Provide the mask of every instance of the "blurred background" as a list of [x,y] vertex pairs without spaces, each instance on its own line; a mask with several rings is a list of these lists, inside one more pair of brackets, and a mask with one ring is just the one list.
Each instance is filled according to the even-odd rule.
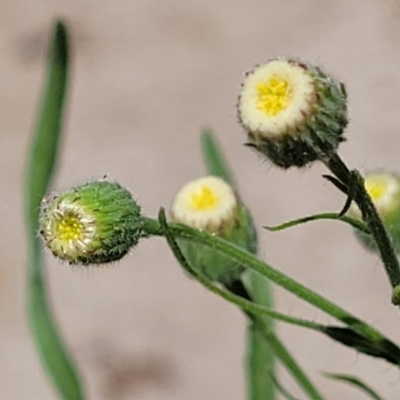
[[[316,212],[338,211],[346,199],[320,176],[327,171],[320,165],[285,172],[272,167],[242,145],[246,139],[236,121],[235,104],[243,74],[257,64],[275,56],[297,57],[319,64],[347,85],[351,123],[340,152],[350,166],[365,170],[380,167],[400,171],[400,137],[400,2],[385,0],[279,0],[210,0],[60,1],[0,0],[0,210],[0,399],[52,399],[56,397],[40,365],[30,337],[24,311],[26,248],[22,209],[22,183],[24,162],[44,77],[46,53],[52,23],[57,16],[66,20],[72,37],[72,75],[62,154],[55,186],[59,191],[106,174],[127,186],[142,205],[146,215],[155,216],[160,206],[168,207],[175,193],[184,183],[205,173],[199,148],[199,130],[207,125],[215,131],[236,174],[243,196],[259,224],[261,258],[375,325],[394,340],[400,341],[399,311],[390,305],[390,287],[378,259],[361,248],[346,225],[335,222],[317,222],[280,233],[268,233],[260,228]],[[153,239],[143,243],[117,265],[98,269],[72,269],[47,256],[47,269],[54,312],[85,379],[89,399],[244,400],[245,320],[238,310],[214,296],[184,275],[161,239]],[[400,371],[386,363],[359,354],[310,331],[279,325],[281,338],[329,399],[363,399],[361,393],[322,377],[321,371],[356,373],[389,399],[399,398]],[[276,305],[282,312],[328,323],[329,319],[277,288]],[[305,397],[283,371],[280,380],[299,398]]]

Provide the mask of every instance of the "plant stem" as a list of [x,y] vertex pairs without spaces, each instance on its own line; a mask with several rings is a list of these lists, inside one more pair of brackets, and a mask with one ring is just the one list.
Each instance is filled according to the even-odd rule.
[[[278,359],[282,362],[298,383],[309,396],[310,400],[323,400],[323,398],[314,386],[283,344],[270,328],[272,326],[270,320],[264,318],[268,313],[261,317],[254,312],[256,309],[268,311],[262,306],[251,302],[224,289],[217,287],[207,278],[190,265],[182,253],[177,243],[171,226],[166,221],[164,210],[161,210],[159,214],[159,225],[163,232],[169,246],[178,261],[185,270],[197,280],[213,292],[228,300],[240,306],[247,315],[251,321],[250,325],[252,334],[257,335],[258,345],[262,341],[266,346],[266,348],[272,351]],[[274,370],[274,363],[267,362],[261,363],[262,360],[257,357],[256,364],[252,363],[252,367],[258,366],[258,369],[251,368],[249,372],[255,375],[250,377],[252,381],[255,380],[256,387],[251,391],[252,399],[270,399],[275,398],[275,390],[271,390],[273,386]],[[308,327],[318,330],[321,328],[316,324],[307,322]],[[262,379],[272,386],[267,388],[259,383]],[[251,356],[256,356],[253,352]],[[272,312],[274,315],[279,313]]]
[[354,189],[354,200],[360,209],[364,221],[368,227],[376,243],[380,253],[383,264],[392,286],[394,288],[400,284],[400,269],[399,262],[388,234],[381,220],[370,196],[365,188],[364,181],[357,171],[350,171],[337,153],[333,155],[325,158],[323,162],[336,178],[337,178],[347,187],[347,194]]
[[[373,341],[389,341],[384,335],[363,321],[354,316],[332,302],[272,267],[246,251],[227,241],[219,237],[210,235],[184,225],[169,222],[168,226],[175,237],[192,241],[202,244],[221,253],[256,272],[261,274],[280,286],[342,322],[356,332]],[[145,218],[143,230],[146,232],[146,236],[164,236],[164,231],[157,220]]]

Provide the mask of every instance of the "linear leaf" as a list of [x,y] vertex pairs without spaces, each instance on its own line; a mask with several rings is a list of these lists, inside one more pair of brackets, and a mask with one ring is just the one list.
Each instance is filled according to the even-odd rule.
[[264,228],[270,231],[279,231],[302,224],[312,221],[320,220],[325,219],[336,220],[344,222],[363,233],[368,234],[370,233],[368,228],[366,227],[364,223],[353,218],[349,217],[345,215],[340,216],[340,214],[336,213],[320,213],[322,214],[317,214],[300,218],[298,219],[292,220],[279,225],[270,227],[266,225]]
[[[263,337],[274,354],[284,365],[312,400],[323,400],[323,398],[291,355],[276,335],[268,328],[263,319],[251,318],[254,326],[253,334]],[[164,233],[167,242],[176,258],[183,268],[193,276],[197,280],[210,290],[229,301],[238,305],[248,314],[258,315],[259,311],[266,310],[264,307],[242,298],[216,286],[208,279],[193,268],[189,264],[180,250],[173,233],[166,221],[164,209],[161,209],[159,213],[159,221]],[[267,366],[258,371],[258,379],[266,379],[273,384],[273,377],[274,371],[269,370]],[[319,329],[318,325],[307,321],[306,323],[310,328]],[[262,399],[263,391],[252,393],[259,395]],[[266,394],[271,392],[264,393],[264,399],[267,399]],[[257,389],[263,387],[256,385]],[[261,364],[256,364],[260,368]],[[271,312],[277,315],[279,313]]]
[[324,373],[325,376],[331,379],[333,379],[341,381],[349,384],[359,389],[365,393],[369,397],[374,400],[383,400],[383,398],[375,392],[372,388],[357,377],[352,375],[337,373]]
[[[276,397],[276,389],[273,384],[272,379],[275,369],[274,355],[264,337],[262,337],[254,331],[254,324],[249,324],[247,332],[247,376],[248,396],[249,400],[274,400]],[[216,138],[210,130],[204,130],[201,136],[201,140],[203,156],[209,174],[217,176],[223,179],[233,187],[235,187],[235,178],[232,171],[229,166]],[[248,290],[255,301],[270,310],[273,308],[273,302],[270,283],[261,275],[251,271],[248,275]],[[249,219],[248,228],[251,243],[249,247],[255,255],[258,251],[257,234],[252,217],[248,209],[246,208]],[[262,318],[264,323],[272,333],[273,330],[273,319],[264,315]]]
[[231,170],[222,152],[218,143],[210,129],[204,129],[201,135],[201,144],[203,156],[209,174],[219,177],[223,179],[232,186],[236,188],[235,180]]
[[35,131],[30,148],[29,159],[26,172],[25,195],[26,202],[25,207],[29,248],[28,263],[27,310],[32,333],[41,359],[61,398],[65,400],[84,400],[80,379],[61,337],[58,326],[53,316],[47,292],[41,246],[37,237],[39,212],[41,200],[48,190],[55,168],[60,140],[68,78],[68,38],[66,26],[59,20],[55,25],[48,63],[47,80]]

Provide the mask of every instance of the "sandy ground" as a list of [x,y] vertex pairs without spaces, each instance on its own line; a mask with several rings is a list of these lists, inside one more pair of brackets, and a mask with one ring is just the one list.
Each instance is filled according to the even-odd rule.
[[[46,47],[52,19],[58,16],[65,18],[72,32],[73,70],[63,152],[56,188],[63,189],[107,173],[131,189],[148,215],[155,215],[160,205],[168,207],[174,194],[183,183],[204,173],[199,147],[199,129],[207,124],[215,130],[238,177],[243,196],[261,226],[316,212],[338,210],[345,199],[320,176],[326,172],[322,166],[283,172],[264,163],[242,145],[244,137],[235,117],[235,103],[243,73],[254,65],[277,55],[293,56],[319,63],[346,83],[349,92],[351,123],[341,152],[350,165],[363,169],[382,167],[399,170],[400,78],[400,2],[380,0],[326,1],[315,0],[181,1],[176,0],[52,1],[0,0],[0,191],[2,195],[0,218],[0,400],[48,400],[56,397],[40,365],[28,331],[24,310],[26,251],[22,212],[22,179],[25,156],[43,79]],[[89,399],[240,400],[246,395],[243,374],[245,324],[241,313],[209,293],[184,275],[161,239],[145,242],[115,268],[74,270],[48,257],[47,269],[55,313],[85,379]],[[390,292],[387,279],[376,257],[361,249],[346,226],[328,221],[277,234],[261,232],[262,258],[375,325],[396,341],[399,336],[399,312],[389,305]],[[281,337],[328,399],[364,399],[359,392],[321,377],[321,371],[346,372],[361,376],[389,399],[398,399],[400,376],[398,370],[385,363],[355,353],[316,334],[279,325]],[[285,313],[326,322],[330,320],[281,290],[276,290],[277,307]],[[300,399],[305,397],[284,372],[280,379]]]

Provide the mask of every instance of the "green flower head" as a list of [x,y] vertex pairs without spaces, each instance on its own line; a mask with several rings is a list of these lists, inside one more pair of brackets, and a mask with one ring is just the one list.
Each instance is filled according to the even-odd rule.
[[279,58],[270,61],[257,67],[246,75],[238,101],[238,118],[248,135],[248,144],[260,152],[276,165],[283,168],[288,168],[293,166],[301,167],[324,156],[329,155],[335,152],[340,142],[344,140],[342,135],[347,123],[347,101],[344,85],[324,73],[320,68],[295,60]]
[[40,219],[40,232],[46,246],[57,257],[72,264],[82,265],[107,263],[119,260],[144,236],[142,230],[142,218],[140,208],[129,192],[116,182],[110,182],[106,180],[100,180],[75,187],[69,191],[59,195],[44,199]]
[[[170,211],[171,220],[211,234],[219,236],[239,246],[252,251],[255,243],[255,234],[251,222],[251,218],[248,212],[240,202],[233,188],[221,178],[214,176],[206,176],[186,183],[176,195]],[[207,249],[198,244],[183,240],[179,240],[182,252],[193,267],[205,274],[211,280],[226,284],[238,278],[245,268],[213,250]]]

